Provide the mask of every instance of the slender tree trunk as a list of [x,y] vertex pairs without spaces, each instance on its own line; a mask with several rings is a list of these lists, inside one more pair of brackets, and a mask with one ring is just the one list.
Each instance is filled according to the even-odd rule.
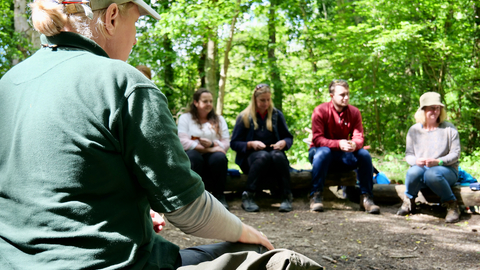
[[283,84],[280,77],[279,69],[277,64],[277,60],[275,56],[276,42],[275,12],[276,4],[276,0],[271,0],[270,3],[268,26],[269,41],[268,48],[268,61],[270,69],[270,78],[272,86],[274,93],[274,97],[273,101],[276,108],[282,111],[283,95]]
[[[164,59],[162,59],[163,69],[163,79],[165,87],[163,90],[168,99],[168,97],[172,96],[174,92],[174,88],[173,83],[174,85],[175,75],[173,65],[175,61],[176,57],[176,53],[173,49],[172,41],[168,35],[169,34],[164,34],[162,38],[163,48],[165,55]],[[162,5],[165,12],[169,12],[171,9],[170,5],[168,1],[162,1],[158,4]]]
[[234,16],[233,15],[230,31],[229,37],[227,42],[224,54],[224,62],[220,74],[219,87],[217,103],[216,112],[218,115],[222,115],[224,106],[225,87],[227,78],[227,74],[229,65],[229,53],[231,49],[231,45],[232,43],[235,30],[235,25],[240,11],[239,9],[241,0],[237,0],[237,9]]
[[[217,64],[216,55],[217,46],[216,42],[211,35],[207,43],[207,51],[205,67],[206,81],[206,88],[211,92],[213,97],[213,101],[215,102],[217,97],[218,92],[217,88],[218,84],[217,77],[217,70],[216,72]],[[213,35],[215,34],[210,34]]]
[[164,91],[167,98],[173,94],[174,72],[173,66],[172,66],[175,60],[176,55],[173,49],[172,42],[168,35],[164,35],[163,38],[163,46],[165,53],[166,51],[166,56],[163,60],[163,68],[164,72],[163,77],[165,86],[166,86]]
[[316,74],[317,72],[317,67],[315,59],[315,54],[314,54],[312,46],[310,44],[310,37],[309,30],[307,25],[307,21],[308,21],[305,9],[306,4],[303,0],[300,4],[300,8],[302,12],[303,25],[303,29],[305,34],[307,37],[305,40],[305,45],[309,53],[310,63],[311,61],[312,69],[313,73]]
[[[378,99],[374,99],[374,109],[375,113],[376,129],[376,136],[378,145],[382,148],[382,140],[380,122],[380,114],[378,109],[377,100]],[[378,57],[376,56],[373,63],[373,83],[372,88],[373,86],[373,92],[375,91],[376,85],[377,62],[378,58]]]
[[[24,37],[28,39],[32,43],[34,48],[40,48],[40,34],[33,29],[29,24],[27,19],[26,10],[27,4],[27,0],[14,0],[14,23],[15,31],[19,33],[23,33]],[[24,58],[28,57],[28,52],[29,48],[22,47],[21,45],[18,45],[18,49],[24,54]],[[16,65],[23,59],[13,59],[12,64]]]
[[200,54],[198,63],[197,68],[199,77],[198,88],[205,88],[206,86],[206,75],[205,77],[206,64],[207,58],[206,60],[207,50],[207,43],[203,44],[201,53]]

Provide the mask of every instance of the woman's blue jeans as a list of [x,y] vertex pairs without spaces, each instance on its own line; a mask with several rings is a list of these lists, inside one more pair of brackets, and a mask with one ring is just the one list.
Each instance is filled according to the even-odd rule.
[[371,156],[367,150],[363,149],[354,152],[334,151],[327,147],[312,147],[309,151],[309,159],[313,166],[312,171],[312,190],[311,195],[317,191],[323,191],[326,176],[328,172],[340,172],[348,170],[357,170],[358,177],[361,194],[368,194],[373,197],[373,168]]
[[415,165],[408,169],[405,181],[406,189],[405,193],[407,197],[411,199],[416,198],[420,190],[427,187],[440,197],[442,203],[451,200],[456,200],[451,188],[458,180],[458,172],[454,168],[447,166],[422,167]]

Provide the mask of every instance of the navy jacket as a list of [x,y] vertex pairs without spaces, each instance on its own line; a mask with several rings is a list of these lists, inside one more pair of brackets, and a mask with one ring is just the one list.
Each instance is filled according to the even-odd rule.
[[[236,156],[235,163],[242,167],[242,164],[248,155],[254,151],[252,150],[248,150],[247,145],[248,141],[252,141],[254,136],[254,127],[253,120],[254,119],[250,118],[250,128],[246,128],[244,124],[242,118],[241,113],[237,118],[235,126],[233,130],[230,145],[233,150],[236,151]],[[285,140],[286,145],[283,151],[289,150],[293,143],[293,135],[289,132],[284,116],[281,111],[274,108],[272,115],[272,120],[273,132],[276,138],[276,142],[281,140]]]

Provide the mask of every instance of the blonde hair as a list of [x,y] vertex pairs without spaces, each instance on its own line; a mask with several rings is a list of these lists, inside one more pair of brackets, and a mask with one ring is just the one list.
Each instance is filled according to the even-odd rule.
[[149,79],[151,79],[151,69],[148,67],[144,65],[139,65],[135,67],[141,72]]
[[[424,108],[420,108],[422,109],[418,109],[414,116],[415,119],[417,123],[421,123],[424,126],[426,121]],[[442,123],[447,119],[447,115],[446,111],[444,107],[441,107],[441,109],[439,117],[437,119],[437,123],[441,124]]]
[[[35,30],[47,36],[53,36],[59,34],[66,25],[70,25],[75,32],[90,39],[94,38],[90,25],[92,25],[95,31],[103,36],[106,36],[104,17],[105,18],[106,9],[97,10],[93,12],[93,19],[91,20],[83,13],[68,14],[65,12],[64,5],[54,0],[35,0],[34,2],[29,4],[29,5],[32,10],[32,22]],[[122,16],[126,15],[129,8],[136,4],[129,2],[127,3],[118,5],[119,11]]]
[[[268,84],[260,84],[256,86],[256,87],[252,95],[250,104],[240,114],[242,118],[245,127],[250,129],[250,117],[253,121],[255,131],[258,127],[256,113],[257,109],[256,104],[256,98],[261,95],[267,93],[271,93],[271,90]],[[272,100],[267,110],[267,115],[266,126],[269,131],[273,131],[272,124],[272,117],[274,105]]]

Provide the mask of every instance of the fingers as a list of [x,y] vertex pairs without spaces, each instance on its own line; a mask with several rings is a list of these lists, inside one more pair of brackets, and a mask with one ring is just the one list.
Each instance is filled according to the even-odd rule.
[[152,210],[150,210],[150,215],[152,219],[153,227],[156,233],[160,232],[166,224],[164,218],[163,214],[160,214]]
[[200,138],[199,141],[202,146],[206,148],[210,148],[212,144],[212,141],[208,139],[204,138]]
[[281,140],[276,143],[277,144],[272,145],[273,149],[277,150],[281,150],[286,146],[286,142],[283,140]]
[[239,242],[251,244],[258,244],[262,245],[268,249],[269,250],[273,250],[274,248],[266,236],[249,225],[243,224],[242,229],[242,233],[240,239],[237,241]]

